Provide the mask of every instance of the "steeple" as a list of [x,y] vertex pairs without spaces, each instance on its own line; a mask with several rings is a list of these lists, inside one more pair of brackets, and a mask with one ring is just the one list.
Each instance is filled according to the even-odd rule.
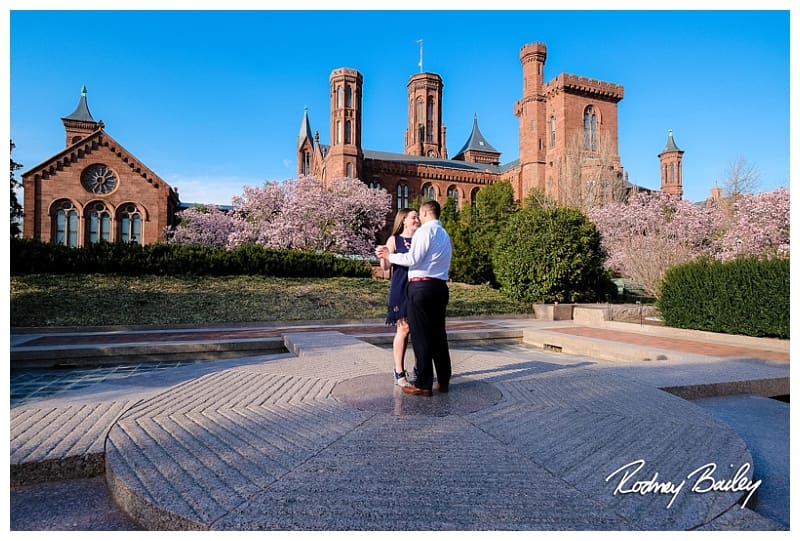
[[682,152],[677,146],[675,142],[673,137],[673,133],[672,129],[668,129],[668,136],[667,141],[665,147],[662,152],[678,151]]
[[304,141],[308,140],[313,147],[313,138],[308,115],[308,107],[304,107],[304,112],[302,121],[298,138],[298,149],[303,145]]
[[479,128],[477,114],[474,115],[472,131],[466,143],[452,159],[478,163],[484,163],[499,164],[500,152],[495,149],[484,137]]
[[62,121],[66,130],[66,146],[72,145],[98,129],[104,127],[102,121],[95,121],[90,112],[88,107],[86,86],[82,85],[81,96],[75,111],[68,116],[62,117]]
[[313,168],[315,141],[312,135],[308,113],[308,107],[305,107],[298,138],[297,154],[298,156],[298,176],[307,176],[312,174]]

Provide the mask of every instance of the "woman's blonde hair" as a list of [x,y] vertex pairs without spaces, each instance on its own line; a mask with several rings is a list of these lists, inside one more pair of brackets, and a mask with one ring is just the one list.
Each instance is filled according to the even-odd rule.
[[415,210],[410,208],[403,208],[397,211],[392,230],[391,237],[399,234],[403,231],[404,225],[404,221],[407,216],[410,212]]

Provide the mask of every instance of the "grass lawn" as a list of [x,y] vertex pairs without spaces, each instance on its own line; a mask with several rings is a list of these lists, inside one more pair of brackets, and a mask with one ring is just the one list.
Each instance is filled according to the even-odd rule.
[[[49,275],[11,276],[11,327],[28,327],[233,323],[327,319],[365,319],[385,317],[389,285],[387,280],[363,278],[282,278],[258,276],[183,276]],[[532,306],[512,301],[490,287],[451,283],[448,317],[530,313]]]

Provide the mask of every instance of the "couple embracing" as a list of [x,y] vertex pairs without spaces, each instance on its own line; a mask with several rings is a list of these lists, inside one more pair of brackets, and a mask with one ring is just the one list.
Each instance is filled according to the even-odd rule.
[[[452,370],[445,325],[446,309],[449,299],[449,291],[447,283],[452,251],[450,238],[439,220],[441,208],[438,202],[431,200],[423,203],[418,212],[408,209],[398,211],[394,229],[386,245],[377,247],[375,255],[381,259],[381,267],[385,269],[391,265],[393,273],[390,292],[387,322],[397,324],[397,330],[393,346],[395,365],[395,379],[404,393],[422,396],[431,396],[433,387],[443,394],[448,392]],[[416,359],[416,379],[413,384],[407,382],[403,361],[409,332],[412,337],[412,345]],[[434,387],[434,367],[438,381]]]

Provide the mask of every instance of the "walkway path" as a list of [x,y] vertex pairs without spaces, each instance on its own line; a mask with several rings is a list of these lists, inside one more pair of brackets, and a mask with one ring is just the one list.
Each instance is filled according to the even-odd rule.
[[[96,347],[114,355],[115,344],[170,345],[264,340],[270,332],[281,336],[286,350],[192,365],[165,381],[150,377],[23,405],[11,411],[11,460],[12,484],[103,472],[115,501],[141,525],[151,529],[502,530],[779,529],[783,526],[740,506],[742,500],[759,491],[744,480],[738,490],[692,490],[706,464],[719,465],[713,476],[730,480],[740,468],[753,463],[749,449],[732,428],[676,395],[681,388],[707,395],[736,387],[754,395],[788,394],[788,343],[723,337],[724,348],[708,351],[712,337],[646,329],[637,326],[598,328],[522,319],[450,322],[455,377],[449,394],[425,398],[401,394],[389,377],[391,334],[369,322],[296,328],[186,329],[102,332],[18,333],[12,336],[12,362],[42,363],[72,347]],[[657,472],[659,480],[684,484],[678,494],[625,494],[635,480],[651,479]],[[554,353],[522,346],[491,349],[491,340],[538,342],[543,336]],[[572,340],[581,340],[584,348],[604,350],[598,357],[584,357]],[[648,344],[634,343],[650,333],[653,351],[635,359]],[[756,483],[760,472],[749,470],[744,476]],[[786,360],[774,359],[783,350]]]

